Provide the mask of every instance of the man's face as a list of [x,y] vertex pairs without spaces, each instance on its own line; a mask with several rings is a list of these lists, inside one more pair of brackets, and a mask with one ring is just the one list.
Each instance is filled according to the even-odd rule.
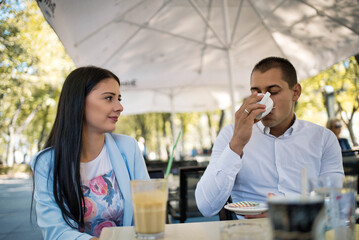
[[264,126],[272,128],[277,128],[285,131],[290,125],[293,119],[294,115],[294,104],[298,99],[301,92],[301,88],[299,84],[295,85],[292,89],[290,89],[288,83],[282,80],[282,71],[278,68],[273,68],[263,73],[259,71],[253,71],[251,79],[251,92],[266,93],[267,91],[271,93],[271,99],[273,100],[274,106],[273,110],[264,118],[261,120]]

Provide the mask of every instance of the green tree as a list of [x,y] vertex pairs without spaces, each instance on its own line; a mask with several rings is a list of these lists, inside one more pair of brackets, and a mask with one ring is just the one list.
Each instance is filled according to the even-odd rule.
[[[0,25],[0,35],[1,57],[2,61],[0,65],[1,88],[0,92],[1,106],[1,118],[2,136],[7,136],[7,146],[5,158],[7,165],[12,166],[14,157],[13,155],[16,135],[20,134],[32,119],[38,109],[37,105],[33,108],[28,105],[32,99],[31,92],[29,92],[28,84],[31,80],[29,72],[29,66],[35,64],[37,59],[30,56],[21,42],[20,26],[19,19],[25,18],[24,11],[20,11],[16,12],[10,5],[2,4],[1,12],[4,19],[3,20]],[[27,109],[26,113],[27,115],[22,114],[23,107]],[[25,85],[22,81],[26,81]]]
[[359,66],[355,56],[348,59],[333,66],[330,70],[330,74],[325,80],[327,85],[330,85],[334,87],[334,94],[336,102],[337,108],[336,107],[337,113],[344,123],[348,129],[352,141],[355,146],[359,145],[358,144],[355,134],[353,130],[353,121],[354,117],[358,110],[359,106]]
[[156,153],[156,155],[160,157],[162,152],[166,151],[168,157],[170,149],[171,138],[172,136],[170,119],[171,115],[168,113],[149,113],[145,114],[134,115],[124,116],[120,116],[118,126],[115,133],[125,134],[136,138],[138,141],[139,137],[144,137],[148,151],[152,151]]
[[[148,152],[155,152],[157,156],[161,157],[165,151],[166,159],[170,156],[174,142],[176,136],[173,136],[173,124],[175,125],[176,133],[177,134],[179,130],[182,130],[181,140],[177,146],[177,150],[176,154],[182,154],[176,157],[184,157],[186,150],[190,150],[194,147],[198,147],[202,149],[211,147],[211,141],[209,144],[203,140],[208,138],[205,136],[210,132],[212,136],[216,135],[223,125],[224,111],[219,110],[208,112],[180,113],[176,113],[174,121],[171,118],[171,113],[150,113],[137,115],[125,116],[120,116],[116,133],[119,133],[129,135],[137,139],[141,136],[145,138]],[[208,123],[208,128],[199,124],[201,117],[205,117],[210,120],[211,124]],[[190,140],[195,141],[195,146],[190,146]]]
[[335,116],[341,118],[348,130],[352,141],[355,146],[358,145],[355,134],[353,130],[353,120],[355,115],[358,111],[359,103],[358,94],[359,96],[359,66],[355,57],[350,57],[350,58],[336,64],[315,76],[301,81],[302,89],[302,95],[297,106],[296,112],[299,117],[319,124],[324,125],[328,119],[328,108],[326,108],[325,88],[328,86],[332,87],[335,100]]
[[1,50],[0,75],[1,79],[0,98],[1,103],[0,115],[1,137],[0,142],[6,146],[6,149],[2,149],[3,162],[7,165],[12,166],[14,162],[14,152],[25,142],[27,146],[29,156],[33,155],[32,148],[36,151],[45,137],[50,126],[47,122],[53,122],[53,114],[55,107],[53,103],[58,96],[59,90],[65,74],[73,67],[71,60],[66,54],[57,37],[45,21],[35,1],[10,1],[1,4],[0,14],[2,17],[0,25],[0,46]]

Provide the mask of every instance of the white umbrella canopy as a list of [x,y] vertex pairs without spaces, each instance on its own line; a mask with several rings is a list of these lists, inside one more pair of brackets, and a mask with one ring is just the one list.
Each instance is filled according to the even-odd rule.
[[[178,88],[158,90],[141,90],[140,93],[137,91],[131,91],[125,90],[121,93],[127,101],[124,104],[126,114],[135,114],[149,112],[191,112],[208,110],[219,109],[223,109],[231,105],[231,101],[227,89],[221,88],[213,89],[206,87],[198,88],[200,87],[178,87]],[[129,99],[133,99],[132,101],[128,101]]]
[[357,0],[254,0],[101,0],[57,0],[37,1],[46,19],[58,35],[66,50],[77,66],[94,65],[109,69],[119,76],[121,80],[125,114],[133,114],[149,112],[171,112],[202,111],[231,106],[240,99],[249,95],[249,84],[250,72],[256,62],[267,56],[278,56],[288,58],[297,69],[299,80],[314,75],[335,63],[359,52],[359,5]]

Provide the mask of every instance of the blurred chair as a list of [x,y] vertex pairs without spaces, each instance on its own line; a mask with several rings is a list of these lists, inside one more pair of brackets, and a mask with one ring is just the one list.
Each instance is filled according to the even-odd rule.
[[160,178],[164,178],[164,172],[162,168],[155,168],[151,169],[148,169],[148,172],[151,179]]
[[[195,160],[181,160],[179,161],[173,161],[171,171],[171,173],[177,175],[179,167],[192,166],[197,166],[198,164],[199,163]],[[168,163],[167,161],[157,160],[152,160],[150,161],[146,161],[146,165],[148,170],[157,169],[162,169],[164,173],[165,172],[167,168]]]
[[195,160],[181,160],[179,161],[173,161],[171,172],[171,173],[175,175],[179,174],[179,168],[194,166],[198,166],[198,162]]
[[147,160],[146,162],[145,160],[146,166],[149,172],[151,169],[151,172],[153,168],[155,170],[159,169],[162,169],[164,173],[167,165],[167,162],[160,160]]
[[[347,155],[343,155],[343,166],[345,175],[359,175],[359,157],[356,153],[355,155],[350,155],[352,156]],[[353,151],[351,152],[355,152],[357,151]]]
[[[233,216],[236,215],[231,211],[228,210],[223,207],[225,206],[223,206],[219,213],[219,217],[220,221],[231,220],[237,219]],[[232,200],[230,195],[226,203],[225,204],[225,205],[229,203],[232,203]]]
[[[358,150],[354,150],[351,152],[355,153],[351,155],[345,154],[343,154],[343,164],[344,172],[346,176],[350,175],[354,175],[359,176],[359,158],[358,154]],[[357,204],[359,207],[359,194],[357,196]],[[359,192],[359,177],[358,178],[358,184],[357,188],[358,194]],[[357,220],[357,223],[359,223],[359,217]],[[347,150],[346,152],[348,152]]]
[[178,193],[170,193],[169,198],[168,207],[169,213],[173,219],[178,220],[183,224],[187,218],[198,217],[203,217],[203,216],[198,209],[195,199],[195,194],[194,194],[197,183],[203,174],[206,168],[205,166],[189,166],[185,167],[179,167],[179,178],[180,182],[179,189]]

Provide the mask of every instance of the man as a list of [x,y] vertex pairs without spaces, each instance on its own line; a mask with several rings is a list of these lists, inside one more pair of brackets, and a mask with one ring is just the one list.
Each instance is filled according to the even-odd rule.
[[[218,213],[231,195],[233,202],[242,201],[249,201],[266,202],[267,194],[286,195],[301,194],[301,178],[302,168],[306,169],[308,178],[315,178],[321,176],[344,176],[340,146],[334,134],[328,129],[309,122],[297,119],[294,113],[294,106],[301,94],[301,87],[297,82],[296,70],[288,60],[276,57],[269,57],[258,62],[252,71],[250,84],[252,95],[246,99],[235,115],[235,123],[223,128],[217,138],[213,148],[210,162],[196,189],[196,201],[199,209],[204,216],[212,216]],[[260,120],[256,120],[257,115],[265,112],[265,105],[256,103],[263,98],[258,93],[265,93],[270,92],[274,105],[272,111],[266,116]],[[265,217],[265,213],[254,217]]]

